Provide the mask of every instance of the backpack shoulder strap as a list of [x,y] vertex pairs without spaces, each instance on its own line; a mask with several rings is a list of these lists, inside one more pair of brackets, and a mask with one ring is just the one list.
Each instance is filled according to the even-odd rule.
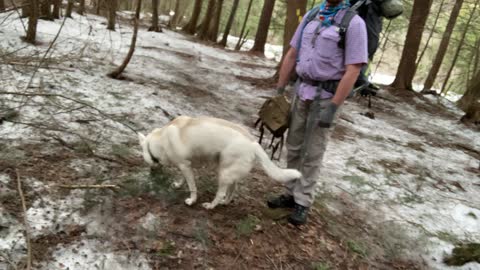
[[304,21],[301,26],[301,29],[300,36],[297,42],[297,55],[296,62],[299,62],[299,54],[301,46],[301,42],[303,37],[303,33],[305,28],[307,24],[313,20],[314,20],[320,9],[320,5],[317,5],[309,11],[307,13]]
[[339,48],[345,49],[346,35],[349,25],[351,21],[357,13],[358,8],[367,2],[367,4],[371,1],[369,0],[359,0],[352,6],[347,10],[339,25],[338,24],[339,30],[340,40],[338,43]]

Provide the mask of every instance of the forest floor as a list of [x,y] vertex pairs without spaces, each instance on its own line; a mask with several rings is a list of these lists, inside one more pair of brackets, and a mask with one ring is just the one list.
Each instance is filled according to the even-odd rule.
[[[172,168],[150,168],[143,162],[135,131],[147,132],[166,123],[177,115],[205,115],[223,118],[253,128],[257,112],[265,98],[275,94],[268,82],[275,72],[277,62],[243,52],[234,52],[203,43],[180,33],[166,30],[162,33],[147,32],[145,25],[140,28],[135,54],[121,81],[108,78],[106,74],[120,64],[128,50],[132,31],[129,24],[122,22],[116,32],[107,31],[105,19],[93,15],[83,16],[74,15],[73,19],[39,22],[36,47],[22,42],[24,28],[16,13],[0,13],[0,269],[23,269],[29,248],[34,269],[360,269],[480,269],[480,263],[471,262],[462,266],[448,266],[442,262],[458,243],[480,242],[480,130],[458,123],[462,113],[449,100],[392,89],[382,89],[369,109],[365,98],[355,97],[347,101],[327,150],[316,202],[307,225],[297,228],[286,224],[287,211],[270,211],[264,203],[267,198],[282,191],[282,187],[257,170],[244,180],[233,203],[207,212],[200,204],[212,199],[217,189],[212,167],[198,167],[199,202],[191,208],[183,204],[188,191],[170,189],[170,183],[181,174]],[[61,186],[78,184],[117,185],[118,188],[67,189]],[[27,232],[31,241],[26,241],[25,226],[18,183],[25,195]]]

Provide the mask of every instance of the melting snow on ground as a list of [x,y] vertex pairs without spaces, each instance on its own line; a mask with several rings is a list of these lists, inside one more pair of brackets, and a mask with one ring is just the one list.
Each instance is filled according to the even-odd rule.
[[[473,263],[455,268],[442,265],[442,258],[452,250],[454,240],[480,242],[480,178],[465,168],[478,168],[479,162],[465,151],[446,147],[450,144],[461,143],[480,150],[480,133],[465,128],[456,122],[416,110],[412,105],[403,103],[395,107],[392,115],[378,114],[374,121],[359,114],[367,109],[357,102],[347,102],[344,114],[350,121],[340,120],[340,124],[347,127],[349,131],[345,140],[333,139],[328,147],[320,190],[338,194],[347,191],[357,203],[371,212],[373,225],[392,222],[403,228],[411,237],[426,238],[423,256],[433,269],[480,269],[480,264]],[[62,94],[82,99],[111,114],[125,114],[125,120],[137,129],[147,131],[169,121],[161,109],[173,115],[211,115],[246,124],[250,124],[265,95],[272,95],[273,91],[260,90],[235,76],[266,78],[274,74],[277,63],[270,60],[222,50],[196,42],[189,37],[167,30],[163,33],[151,33],[142,28],[139,33],[135,55],[127,69],[127,74],[134,82],[110,80],[104,75],[121,62],[128,49],[132,29],[123,25],[115,32],[105,31],[104,19],[93,15],[82,17],[74,14],[74,19],[67,19],[49,57],[61,59],[57,64],[61,69],[39,70],[33,84],[51,84]],[[140,255],[129,256],[112,252],[108,243],[102,243],[96,240],[82,240],[55,249],[52,261],[43,263],[43,269],[92,269],[102,266],[106,269],[149,269],[147,260]],[[85,224],[85,220],[79,215],[77,206],[81,204],[81,193],[73,192],[61,199],[45,196],[33,202],[27,213],[33,236],[55,233],[67,224]],[[2,54],[16,50],[19,55],[43,54],[61,26],[61,21],[39,21],[38,34],[40,45],[33,47],[22,42],[23,29],[15,14],[5,13],[0,16],[0,21],[5,20],[0,31],[0,47]],[[24,250],[23,228],[17,221],[5,215],[0,207],[0,221],[9,228],[1,231],[0,251]],[[0,134],[4,139],[38,139],[37,134],[27,128],[5,122],[1,127]],[[31,76],[1,66],[2,75],[9,79],[3,87],[7,90],[22,89]],[[117,128],[104,130],[102,134],[112,142],[120,143],[137,140],[124,125],[112,124]],[[432,144],[427,137],[412,133],[412,128],[433,136],[443,145]],[[27,183],[39,193],[47,187],[31,178]],[[280,48],[271,48],[269,57],[278,58]],[[456,114],[460,117],[460,112],[447,101],[440,100]],[[0,175],[2,188],[9,181],[8,176]],[[37,115],[38,111],[27,109],[23,115]],[[388,76],[377,76],[377,81],[388,80]],[[183,90],[195,88],[194,96]],[[44,81],[53,74],[56,81]],[[66,115],[62,120],[71,121]],[[396,98],[385,93],[389,99]]]

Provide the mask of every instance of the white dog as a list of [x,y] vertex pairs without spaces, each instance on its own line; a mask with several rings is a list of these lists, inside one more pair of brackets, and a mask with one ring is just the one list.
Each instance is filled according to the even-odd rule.
[[197,199],[197,190],[191,165],[194,160],[218,158],[219,162],[219,184],[215,199],[210,203],[204,203],[203,208],[212,209],[219,204],[227,204],[231,201],[236,182],[242,179],[250,172],[257,158],[266,173],[272,178],[281,182],[286,182],[301,177],[301,173],[293,169],[281,169],[274,164],[260,145],[255,140],[244,127],[221,119],[204,117],[196,118],[181,116],[175,119],[162,128],[154,130],[146,136],[140,133],[138,134],[143,153],[144,160],[149,164],[158,163],[165,165],[170,163],[178,167],[185,178],[172,184],[178,189],[186,179],[190,192],[190,197],[185,200],[186,205],[193,205]]

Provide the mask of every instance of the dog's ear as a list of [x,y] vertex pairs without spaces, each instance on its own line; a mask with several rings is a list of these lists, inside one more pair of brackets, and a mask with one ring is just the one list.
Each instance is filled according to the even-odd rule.
[[138,136],[140,145],[143,145],[146,139],[145,135],[141,134],[143,133],[138,133]]

